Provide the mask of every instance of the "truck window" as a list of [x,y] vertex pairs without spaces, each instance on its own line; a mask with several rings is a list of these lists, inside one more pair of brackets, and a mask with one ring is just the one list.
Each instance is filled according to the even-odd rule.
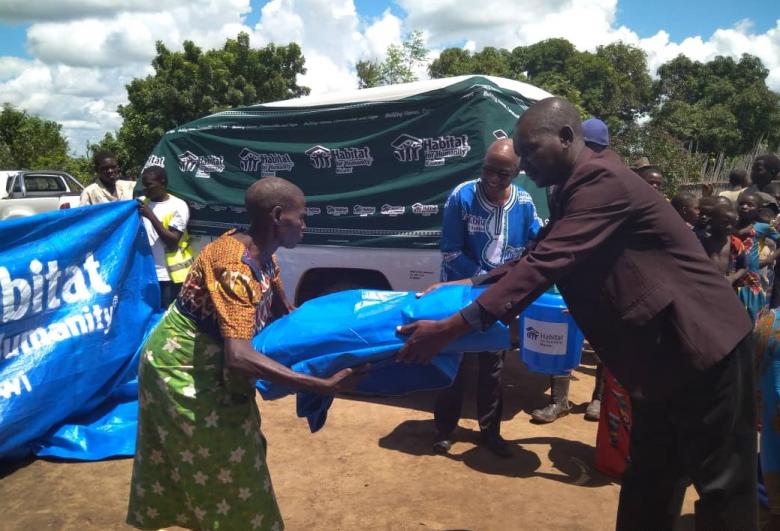
[[[11,192],[16,193],[21,193],[21,177],[16,175],[16,178],[10,177],[6,184],[7,189],[6,191],[10,194]],[[10,189],[13,184],[13,190]]]
[[31,175],[25,176],[25,186],[27,193],[36,192],[42,192],[46,193],[51,192],[63,192],[67,191],[65,184],[59,176],[53,175]]

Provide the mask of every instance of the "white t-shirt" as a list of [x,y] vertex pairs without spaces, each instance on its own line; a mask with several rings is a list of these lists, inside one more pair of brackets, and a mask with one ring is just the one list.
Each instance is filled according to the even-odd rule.
[[[172,212],[174,213],[167,228],[177,230],[183,233],[185,231],[189,218],[189,209],[186,202],[170,194],[167,200],[159,202],[150,201],[148,205],[159,220],[164,223],[165,218]],[[142,218],[147,234],[153,257],[155,264],[157,276],[159,281],[169,281],[170,277],[165,264],[165,255],[166,249],[165,245],[154,228],[150,220]],[[144,200],[145,196],[140,199]]]

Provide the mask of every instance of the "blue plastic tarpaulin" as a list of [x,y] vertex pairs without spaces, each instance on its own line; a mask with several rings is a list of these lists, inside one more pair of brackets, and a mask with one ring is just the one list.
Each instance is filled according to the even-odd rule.
[[17,459],[31,454],[91,460],[134,453],[137,408],[135,379],[138,348],[158,316],[159,290],[148,241],[134,200],[52,212],[0,223],[0,296],[3,302],[0,317],[0,459]]
[[[291,314],[270,324],[253,341],[254,348],[296,371],[320,377],[326,377],[342,369],[366,363],[371,363],[371,369],[355,390],[359,392],[384,395],[398,395],[418,390],[442,388],[450,385],[457,373],[462,352],[507,349],[510,344],[509,329],[500,321],[484,332],[472,332],[447,345],[445,352],[435,357],[430,365],[411,365],[394,362],[396,351],[403,345],[404,337],[396,333],[396,326],[422,319],[440,319],[450,316],[471,302],[483,290],[464,286],[445,286],[419,299],[411,292],[356,290],[340,292],[308,301]],[[324,424],[332,398],[306,393],[297,393],[297,415],[307,418],[313,432]],[[294,391],[282,386],[259,380],[257,387],[265,399],[275,399]]]

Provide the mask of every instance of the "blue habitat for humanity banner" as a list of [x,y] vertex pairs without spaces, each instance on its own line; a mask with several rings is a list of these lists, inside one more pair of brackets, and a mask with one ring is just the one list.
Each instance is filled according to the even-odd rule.
[[137,351],[157,315],[159,291],[149,245],[134,200],[58,211],[0,223],[0,459],[20,458],[32,454],[83,459],[96,459],[133,453],[136,426],[135,379],[137,367]]

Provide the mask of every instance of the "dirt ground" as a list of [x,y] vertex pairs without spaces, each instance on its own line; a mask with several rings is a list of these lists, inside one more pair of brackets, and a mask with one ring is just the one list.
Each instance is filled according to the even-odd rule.
[[[269,442],[269,465],[287,530],[381,530],[404,531],[457,530],[614,530],[619,485],[593,469],[596,424],[582,418],[593,387],[594,366],[582,365],[574,374],[569,397],[575,405],[574,413],[549,425],[530,424],[530,411],[547,403],[549,382],[546,376],[527,372],[515,355],[510,355],[505,374],[505,408],[502,435],[512,443],[514,456],[504,460],[477,446],[478,428],[474,415],[473,388],[467,388],[464,411],[451,456],[439,456],[430,451],[434,431],[431,410],[434,393],[428,392],[397,398],[340,398],[333,403],[326,426],[318,434],[310,434],[305,420],[295,417],[295,398],[260,403],[264,432]],[[92,463],[57,462],[38,460],[0,469],[0,511],[3,530],[42,529],[87,530],[128,529],[124,522],[132,462],[131,458]],[[689,488],[679,529],[692,529],[693,490]]]

